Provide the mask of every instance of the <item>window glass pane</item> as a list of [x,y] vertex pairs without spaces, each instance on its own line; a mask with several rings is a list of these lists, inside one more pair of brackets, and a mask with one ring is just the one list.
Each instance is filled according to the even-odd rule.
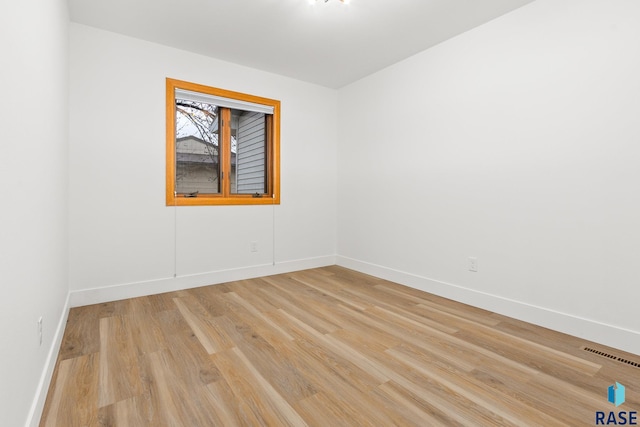
[[219,126],[218,107],[214,105],[176,98],[176,133],[175,137],[176,159],[176,193],[181,194],[187,194],[191,193],[208,194],[220,192],[219,168],[220,163],[219,136]]
[[263,194],[267,192],[266,168],[267,152],[266,115],[262,113],[237,110],[232,110],[232,119],[231,165],[232,169],[231,192],[238,194]]

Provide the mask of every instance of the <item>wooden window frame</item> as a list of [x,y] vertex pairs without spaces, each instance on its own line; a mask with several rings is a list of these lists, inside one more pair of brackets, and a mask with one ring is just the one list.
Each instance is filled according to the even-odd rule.
[[[238,205],[265,205],[280,204],[280,101],[179,80],[166,78],[166,206]],[[231,166],[230,123],[229,117],[224,118],[230,111],[224,108],[223,119],[225,124],[221,129],[222,135],[219,150],[222,177],[219,194],[199,194],[195,197],[188,197],[175,193],[176,175],[176,112],[175,93],[176,89],[180,89],[241,101],[273,107],[273,113],[267,121],[266,165],[266,192],[262,194],[237,194],[231,193],[230,177]]]

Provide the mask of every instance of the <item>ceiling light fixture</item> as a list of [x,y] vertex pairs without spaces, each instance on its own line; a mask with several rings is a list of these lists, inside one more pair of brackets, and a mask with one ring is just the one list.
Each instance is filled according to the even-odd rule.
[[[319,2],[324,3],[326,3],[325,4],[329,2],[329,0],[308,0],[309,4],[311,4],[313,5]],[[350,2],[350,0],[337,0],[341,3],[345,4],[349,4]]]

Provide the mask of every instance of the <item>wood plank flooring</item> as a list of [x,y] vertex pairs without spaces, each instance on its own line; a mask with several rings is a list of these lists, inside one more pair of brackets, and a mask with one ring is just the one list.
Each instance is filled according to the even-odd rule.
[[[586,346],[638,362],[640,357],[491,313],[339,267],[335,266],[71,309],[40,426],[48,427],[101,426],[566,426],[595,425],[595,411],[640,411],[640,368],[582,350]],[[617,408],[607,401],[607,388],[616,381],[626,385],[626,403]]]

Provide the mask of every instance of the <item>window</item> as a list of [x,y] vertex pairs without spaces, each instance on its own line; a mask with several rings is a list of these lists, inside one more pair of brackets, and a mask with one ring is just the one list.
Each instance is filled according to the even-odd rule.
[[279,101],[171,79],[166,79],[166,121],[166,202],[168,206],[185,205],[280,204],[279,162],[279,123],[280,105]]

